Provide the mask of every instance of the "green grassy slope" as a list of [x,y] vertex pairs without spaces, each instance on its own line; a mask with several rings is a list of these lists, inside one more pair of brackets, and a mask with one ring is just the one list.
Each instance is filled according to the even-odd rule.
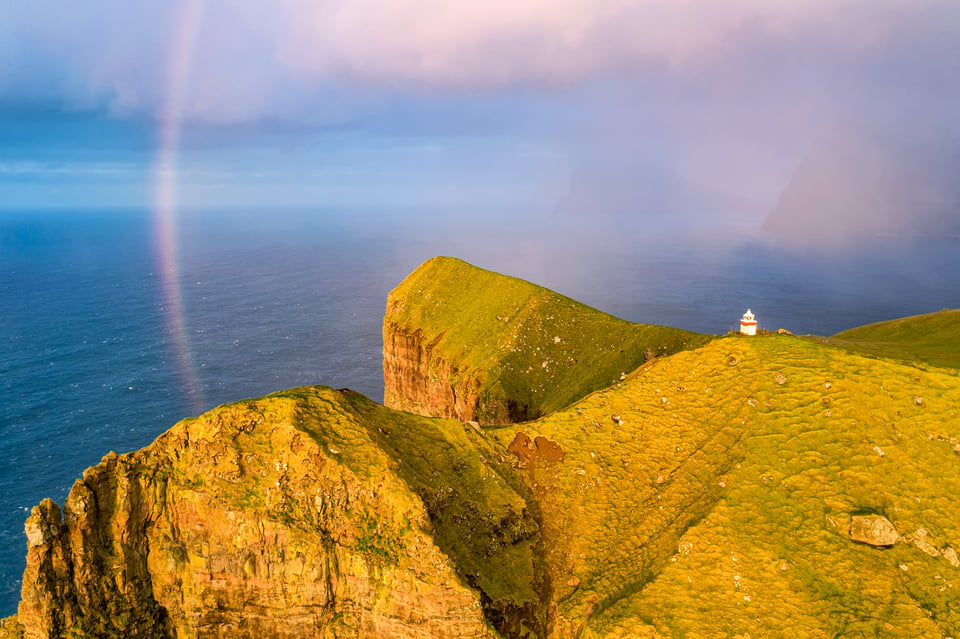
[[[437,257],[424,263],[389,294],[384,334],[394,327],[420,332],[422,343],[431,345],[433,357],[456,365],[455,378],[448,381],[453,385],[475,380],[480,396],[479,421],[486,421],[485,404],[500,405],[509,402],[524,408],[519,418],[529,418],[553,412],[592,391],[615,382],[621,373],[631,371],[651,357],[669,354],[705,343],[710,337],[672,328],[630,323],[523,280],[480,269],[455,258]],[[388,379],[388,406],[393,390]]]
[[841,332],[827,339],[827,343],[849,350],[875,356],[926,363],[937,366],[960,368],[960,309],[944,310],[937,312],[877,323]]
[[687,636],[820,637],[844,636],[943,637],[960,632],[960,570],[944,556],[933,557],[908,542],[884,550],[851,542],[848,532],[851,515],[876,512],[887,516],[904,536],[925,529],[935,550],[960,547],[960,511],[954,505],[960,490],[960,456],[954,450],[960,436],[960,377],[949,369],[922,371],[906,365],[861,356],[785,335],[755,338],[730,337],[649,364],[617,386],[597,392],[574,405],[538,421],[491,430],[506,447],[518,434],[549,439],[565,451],[562,463],[539,460],[531,449],[516,463],[540,499],[548,566],[556,589],[554,596],[569,633],[582,628],[584,637]]

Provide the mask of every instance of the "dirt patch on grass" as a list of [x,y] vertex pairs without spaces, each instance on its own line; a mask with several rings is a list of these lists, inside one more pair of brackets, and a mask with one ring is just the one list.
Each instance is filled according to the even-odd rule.
[[537,436],[532,439],[524,432],[518,432],[512,443],[508,447],[508,452],[515,455],[525,465],[534,465],[539,462],[550,463],[562,462],[566,456],[560,444],[541,436]]

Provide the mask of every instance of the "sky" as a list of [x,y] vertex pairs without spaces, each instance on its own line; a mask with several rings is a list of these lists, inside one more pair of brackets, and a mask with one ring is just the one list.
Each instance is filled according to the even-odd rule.
[[[871,140],[869,154],[896,154],[908,147],[939,176],[955,169],[943,163],[960,144],[960,4],[954,0],[518,0],[484,2],[428,0],[88,0],[81,9],[65,0],[33,0],[0,6],[0,209],[151,206],[158,183],[176,182],[178,205],[189,207],[376,205],[451,207],[463,202],[555,211],[560,215],[632,216],[759,226],[804,164],[842,140]],[[857,161],[842,168],[856,174]]]

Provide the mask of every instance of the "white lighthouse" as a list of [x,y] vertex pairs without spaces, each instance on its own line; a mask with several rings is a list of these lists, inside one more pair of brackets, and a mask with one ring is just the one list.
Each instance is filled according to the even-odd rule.
[[757,329],[757,323],[754,315],[749,308],[740,320],[740,333],[744,335],[756,335]]

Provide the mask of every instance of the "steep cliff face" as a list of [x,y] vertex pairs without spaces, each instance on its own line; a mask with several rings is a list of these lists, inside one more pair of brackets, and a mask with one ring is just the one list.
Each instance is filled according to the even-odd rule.
[[667,327],[632,324],[525,281],[477,268],[455,258],[437,257],[424,263],[389,294],[383,326],[383,362],[386,406],[423,415],[445,416],[485,424],[501,424],[530,420],[546,415],[612,383],[647,360],[706,343],[709,337]]
[[517,422],[537,417],[538,410],[524,403],[497,396],[486,389],[483,381],[469,372],[462,372],[457,365],[444,358],[437,350],[438,339],[425,344],[423,330],[413,330],[395,322],[384,322],[384,334],[383,365],[385,384],[384,404],[396,409],[423,415],[454,418],[463,421],[477,421],[483,424]]
[[[538,527],[524,512],[525,503],[479,455],[459,423],[404,422],[404,426],[424,432],[397,436],[398,444],[377,442],[393,430],[368,400],[321,388],[304,390],[225,407],[175,426],[146,449],[127,455],[110,454],[75,483],[62,509],[48,499],[35,508],[27,521],[28,561],[18,619],[27,638],[83,636],[108,637],[496,637],[483,608],[505,620],[513,610],[536,604],[532,550]],[[431,440],[435,459],[466,466],[454,491],[454,476],[420,477],[430,466],[413,462],[401,470],[394,455],[421,436]],[[483,576],[476,553],[481,542],[489,567]],[[476,545],[455,540],[473,531],[483,538]]]

